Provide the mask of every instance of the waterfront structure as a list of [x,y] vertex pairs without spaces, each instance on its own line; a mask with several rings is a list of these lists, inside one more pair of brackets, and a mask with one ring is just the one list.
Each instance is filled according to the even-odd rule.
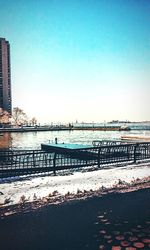
[[11,94],[11,77],[10,60],[10,46],[9,42],[4,39],[6,38],[0,38],[0,107],[11,114],[12,112]]

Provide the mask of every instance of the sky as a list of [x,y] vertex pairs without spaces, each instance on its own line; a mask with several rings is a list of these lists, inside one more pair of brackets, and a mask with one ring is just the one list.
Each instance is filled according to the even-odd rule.
[[58,122],[62,123],[71,122],[105,122],[113,120],[122,120],[139,121],[150,120],[150,4],[150,0],[47,0],[0,0],[0,37],[3,37],[10,42],[11,50],[11,71],[12,93],[12,101],[13,107],[18,107],[24,110],[29,117],[36,117],[39,122],[44,123]]

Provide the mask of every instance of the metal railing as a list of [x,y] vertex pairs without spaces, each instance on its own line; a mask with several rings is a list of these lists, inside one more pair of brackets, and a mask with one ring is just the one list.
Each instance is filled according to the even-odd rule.
[[0,150],[0,178],[7,177],[24,175],[31,174],[49,172],[54,172],[54,175],[59,170],[71,169],[92,166],[97,166],[100,168],[106,164],[115,164],[125,162],[134,162],[143,160],[150,159],[150,142],[144,142],[140,143],[128,143],[107,145],[103,145],[89,148],[81,149],[74,150],[73,152],[55,153],[57,152],[50,153],[40,150]]

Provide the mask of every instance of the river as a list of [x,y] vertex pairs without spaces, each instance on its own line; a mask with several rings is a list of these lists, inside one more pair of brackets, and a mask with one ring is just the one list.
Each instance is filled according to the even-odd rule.
[[65,142],[63,143],[74,143],[91,145],[93,140],[102,140],[106,139],[110,140],[121,139],[121,136],[145,136],[150,137],[150,130],[142,130],[120,131],[85,131],[81,130],[83,131],[50,131],[38,132],[10,133],[6,132],[2,134],[0,134],[0,148],[22,149],[40,149],[41,147],[41,143],[48,143],[54,141],[56,137],[57,137],[59,143]]

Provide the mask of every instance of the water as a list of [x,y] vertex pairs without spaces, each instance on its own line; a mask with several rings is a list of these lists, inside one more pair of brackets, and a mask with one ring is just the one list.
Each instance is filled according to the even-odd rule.
[[121,139],[121,136],[145,136],[150,137],[150,130],[133,130],[129,131],[51,131],[37,132],[15,133],[6,133],[0,134],[0,148],[24,149],[40,149],[41,147],[41,143],[48,143],[54,141],[57,136],[58,139],[58,143],[63,143],[61,142],[68,143],[74,143],[87,145],[91,145],[93,140],[109,139],[110,140]]

